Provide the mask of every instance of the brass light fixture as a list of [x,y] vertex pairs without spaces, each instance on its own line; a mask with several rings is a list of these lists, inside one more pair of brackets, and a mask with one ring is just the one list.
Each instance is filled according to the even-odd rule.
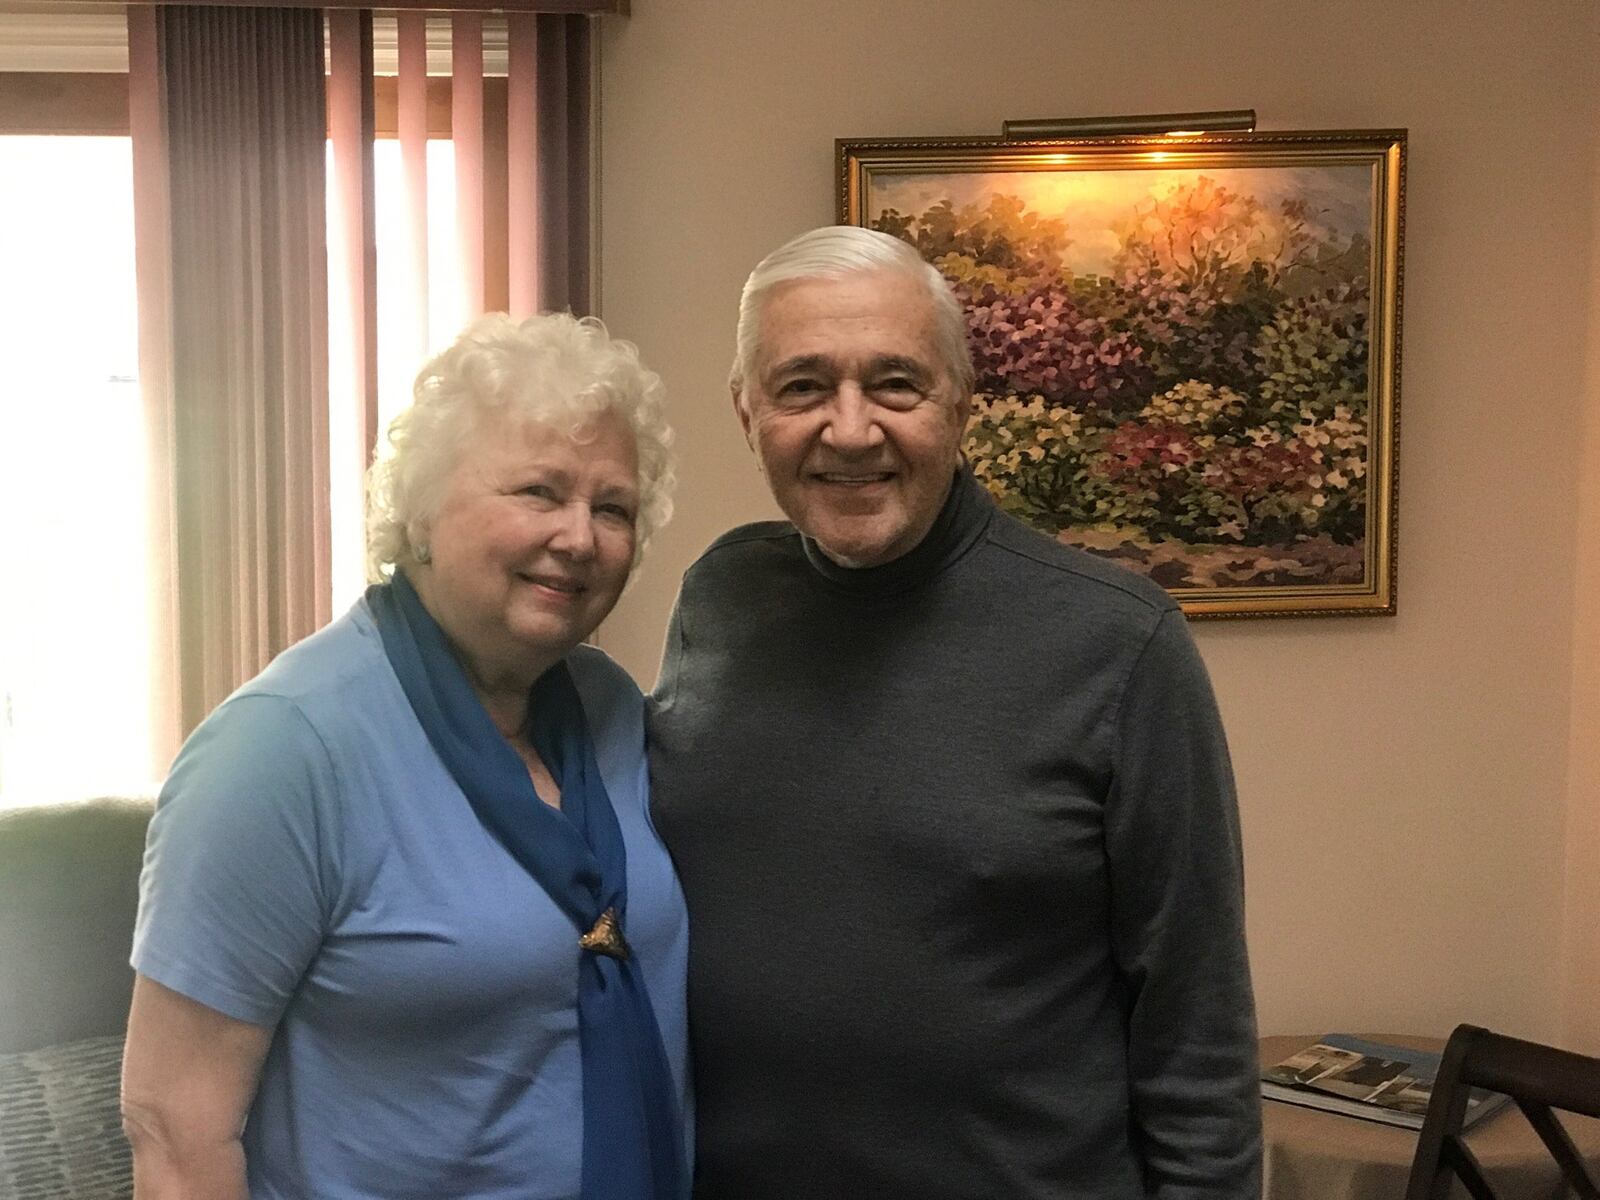
[[1199,112],[1124,115],[1007,121],[1003,122],[1003,138],[1008,141],[1045,140],[1101,137],[1155,135],[1180,136],[1212,132],[1253,131],[1257,122],[1254,109]]

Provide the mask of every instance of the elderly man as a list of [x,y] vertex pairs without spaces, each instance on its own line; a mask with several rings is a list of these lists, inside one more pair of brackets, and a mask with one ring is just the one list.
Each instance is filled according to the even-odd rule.
[[881,1200],[1252,1197],[1259,1193],[1260,1140],[1253,1013],[1243,931],[1239,829],[1228,758],[1211,690],[1178,608],[1158,587],[1035,533],[999,511],[959,458],[973,380],[961,311],[943,279],[901,241],[843,226],[805,233],[761,262],[745,284],[731,384],[735,411],[786,521],[749,524],[720,537],[686,574],[669,635],[652,718],[654,818],[677,862],[691,913],[690,1008],[698,1100],[698,1200]]

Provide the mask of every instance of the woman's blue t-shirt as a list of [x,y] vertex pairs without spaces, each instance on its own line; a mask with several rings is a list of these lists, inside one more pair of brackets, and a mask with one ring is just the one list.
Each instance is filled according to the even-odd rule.
[[[132,962],[138,972],[230,1017],[275,1028],[243,1139],[253,1200],[444,1198],[570,1200],[578,1195],[582,1149],[582,1081],[577,1028],[578,931],[480,823],[427,741],[391,668],[365,602],[286,652],[212,714],[186,743],[163,790],[150,831]],[[568,659],[596,745],[599,767],[624,835],[628,863],[629,941],[644,971],[680,1101],[687,1109],[684,987],[688,933],[682,895],[649,818],[641,700],[631,679],[599,651],[580,646]]]

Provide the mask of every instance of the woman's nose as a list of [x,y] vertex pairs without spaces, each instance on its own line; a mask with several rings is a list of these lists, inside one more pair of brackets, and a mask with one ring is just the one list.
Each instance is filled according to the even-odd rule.
[[571,557],[584,558],[593,555],[595,543],[593,514],[588,503],[580,499],[574,499],[562,506],[556,516],[558,528],[550,540],[551,547]]

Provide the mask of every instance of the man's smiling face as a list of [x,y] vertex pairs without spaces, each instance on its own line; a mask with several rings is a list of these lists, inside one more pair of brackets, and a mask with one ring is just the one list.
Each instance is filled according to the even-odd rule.
[[787,282],[774,287],[760,309],[758,345],[752,372],[733,403],[777,502],[789,519],[834,561],[846,567],[871,567],[892,561],[915,547],[927,535],[950,489],[970,402],[959,395],[936,346],[934,306],[923,282],[905,272],[882,270]]

